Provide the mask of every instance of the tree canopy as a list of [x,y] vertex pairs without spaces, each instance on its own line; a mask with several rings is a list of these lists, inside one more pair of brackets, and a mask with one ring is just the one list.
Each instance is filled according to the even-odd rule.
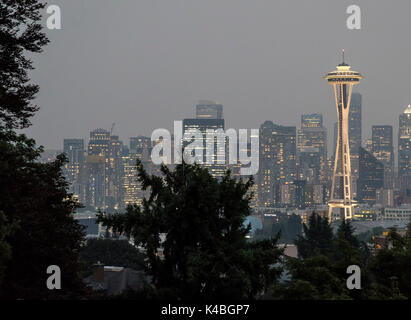
[[[38,160],[43,149],[37,146],[34,140],[14,131],[30,126],[30,118],[39,108],[32,102],[39,90],[38,86],[30,82],[29,71],[34,68],[29,56],[34,53],[40,53],[48,41],[42,29],[41,18],[45,4],[35,0],[5,0],[0,2],[0,182],[0,298],[36,299],[73,297],[81,294],[83,287],[79,272],[78,254],[83,238],[83,228],[73,219],[72,214],[78,205],[67,191],[68,187],[60,169],[67,159],[61,154],[53,163],[41,164]],[[62,290],[48,290],[46,286],[47,267],[51,265],[58,265],[61,270]]]
[[144,248],[147,259],[146,270],[153,278],[153,282],[158,291],[165,293],[169,297],[185,299],[197,299],[224,298],[241,299],[254,298],[266,291],[268,287],[274,283],[281,272],[276,266],[283,251],[277,247],[278,238],[259,242],[250,242],[247,238],[251,226],[244,227],[244,220],[250,213],[249,201],[251,197],[247,192],[253,183],[252,178],[246,182],[233,180],[229,172],[220,180],[213,178],[207,170],[197,165],[179,164],[172,172],[166,166],[161,167],[162,177],[148,175],[144,169],[142,163],[137,162],[138,176],[143,188],[151,191],[149,198],[144,200],[142,206],[129,206],[124,214],[106,215],[101,213],[98,220],[114,231],[125,235]]

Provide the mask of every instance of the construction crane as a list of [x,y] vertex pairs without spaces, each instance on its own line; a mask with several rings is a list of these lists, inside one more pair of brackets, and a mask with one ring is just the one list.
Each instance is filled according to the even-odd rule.
[[115,121],[114,123],[113,121],[110,133],[110,136],[112,136],[115,125]]

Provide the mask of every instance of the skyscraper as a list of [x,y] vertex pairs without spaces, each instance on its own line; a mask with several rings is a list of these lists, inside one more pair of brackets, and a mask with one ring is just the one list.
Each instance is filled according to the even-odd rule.
[[[202,165],[209,170],[213,177],[221,177],[225,174],[226,168],[226,162],[222,164],[217,163],[218,154],[225,157],[225,145],[221,150],[217,148],[217,140],[216,136],[210,138],[206,135],[207,130],[216,130],[220,129],[224,130],[224,119],[206,118],[198,118],[194,119],[183,119],[183,135],[195,129],[199,130],[202,134],[202,148],[200,151],[203,155],[202,160],[203,164]],[[214,149],[213,164],[206,163],[206,147],[209,143],[214,145]],[[191,143],[189,141],[184,141],[183,146],[184,148]]]
[[94,207],[96,209],[102,208],[106,209],[106,164],[104,156],[93,154],[89,154],[86,159],[84,174],[84,185],[83,202],[87,205]]
[[68,182],[71,183],[75,182],[79,177],[81,169],[84,163],[84,139],[64,139],[64,146],[63,151],[68,158],[68,162],[64,166],[64,171]]
[[353,92],[351,102],[349,114],[349,138],[351,161],[351,170],[353,182],[354,184],[357,178],[358,180],[359,171],[358,173],[359,167],[359,149],[362,145],[362,95],[357,92]]
[[196,118],[199,119],[223,119],[223,105],[216,102],[207,100],[200,100],[196,106]]
[[285,185],[292,184],[296,177],[296,127],[292,126],[283,126],[277,125],[270,121],[266,121],[260,127],[259,169],[258,177],[259,189],[259,200],[260,206],[272,206],[280,203],[280,186]]
[[333,208],[339,208],[339,218],[352,219],[351,171],[351,165],[349,139],[349,114],[352,91],[353,86],[357,84],[363,78],[358,72],[350,70],[351,67],[344,62],[344,50],[343,53],[343,62],[337,66],[337,70],[328,73],[324,78],[333,86],[335,98],[338,117],[338,135],[331,192],[329,203],[329,218],[332,219],[333,215]]
[[409,105],[399,117],[399,124],[398,147],[398,172],[399,176],[411,176],[411,105]]
[[100,128],[90,132],[90,137],[88,147],[88,154],[90,155],[94,155],[107,156],[109,152],[110,138],[110,132],[106,130]]
[[359,150],[359,177],[357,181],[357,199],[362,202],[365,202],[371,205],[376,203],[377,196],[376,191],[384,186],[384,164],[373,156],[370,152],[366,151],[364,148],[360,147]]
[[108,188],[107,197],[106,201],[109,208],[113,208],[117,210],[120,208],[122,200],[122,189],[121,184],[123,173],[122,154],[123,148],[123,144],[119,137],[111,135],[110,140],[109,151],[107,159],[107,184]]
[[81,201],[82,191],[82,175],[84,168],[85,157],[84,156],[85,151],[84,148],[84,139],[64,139],[64,146],[63,151],[68,158],[68,162],[64,165],[63,172],[69,184],[69,191],[74,194],[72,195],[76,198]]
[[394,159],[393,136],[393,127],[389,125],[373,125],[372,128],[372,153],[375,158],[384,164],[385,179],[384,180],[384,188],[388,189],[392,189],[393,185],[393,171]]
[[130,204],[134,204],[141,205],[145,196],[149,196],[149,190],[143,190],[141,184],[138,180],[136,163],[138,158],[142,163],[144,168],[149,174],[153,173],[153,169],[154,165],[151,161],[151,157],[152,143],[150,137],[141,136],[130,138],[130,144],[129,153],[122,156],[123,174],[122,180],[123,192],[123,206],[125,207]]
[[150,138],[148,137],[143,136],[140,136],[136,137],[131,137],[130,140],[130,153],[136,154],[139,159],[141,159],[148,160],[150,156],[152,147],[152,143]]
[[327,181],[327,137],[327,130],[323,126],[323,119],[322,114],[306,114],[301,116],[301,129],[298,130],[298,137],[297,158],[300,168],[305,167],[300,158],[300,154],[304,150],[309,150],[310,153],[317,152],[319,157],[319,170],[317,175],[317,179],[312,182],[319,183],[326,183]]
[[316,147],[302,147],[299,152],[299,157],[298,155],[299,160],[298,179],[302,180],[306,180],[310,184],[319,184],[320,176],[322,155],[321,154]]
[[104,209],[119,209],[121,202],[121,186],[122,166],[121,157],[123,149],[123,145],[118,136],[114,136],[108,131],[100,128],[90,132],[90,137],[88,147],[88,156],[86,162],[86,177],[85,181],[86,203],[96,207],[104,207]]

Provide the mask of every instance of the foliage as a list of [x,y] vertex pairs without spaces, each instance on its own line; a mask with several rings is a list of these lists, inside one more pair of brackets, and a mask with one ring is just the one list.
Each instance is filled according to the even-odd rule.
[[370,265],[370,269],[374,276],[376,284],[380,289],[380,291],[384,292],[385,297],[402,299],[406,297],[409,299],[411,296],[411,223],[409,223],[406,234],[402,237],[394,227],[389,232],[387,239],[391,246],[388,248],[378,250],[375,255],[371,258]]
[[[149,176],[144,169],[142,163],[138,161],[137,166],[139,179],[144,189],[151,189],[150,198],[145,199],[141,207],[135,205],[129,206],[124,214],[108,215],[100,214],[99,221],[115,231],[133,239],[136,244],[144,247],[147,259],[146,270],[153,278],[153,282],[159,295],[182,299],[214,299],[221,298],[242,299],[253,298],[265,292],[281,273],[274,265],[278,263],[282,251],[277,246],[278,238],[257,242],[249,242],[246,237],[251,227],[243,227],[244,220],[250,213],[249,203],[251,198],[247,193],[253,182],[252,178],[246,182],[233,180],[229,172],[220,180],[213,178],[207,170],[197,165],[179,164],[172,173],[165,165],[161,169],[163,177]],[[160,234],[164,234],[164,241],[161,240]]]
[[[17,134],[14,130],[26,128],[31,124],[29,120],[39,108],[31,103],[40,89],[37,85],[30,83],[28,72],[33,68],[30,54],[42,52],[42,47],[49,42],[42,30],[41,19],[41,12],[45,4],[35,0],[2,0],[0,4],[0,182],[0,211],[2,212],[0,228],[0,268],[4,275],[0,287],[0,298],[22,299],[67,298],[81,293],[83,287],[79,274],[78,255],[83,236],[82,227],[73,219],[72,214],[78,205],[67,192],[67,184],[62,175],[61,168],[66,160],[64,156],[60,156],[53,163],[43,164],[38,162],[42,148],[36,147],[34,140],[28,138],[23,134]],[[62,283],[62,290],[48,290],[46,286],[47,268],[50,264],[61,267]]]
[[384,229],[383,227],[374,227],[373,229],[365,232],[360,233],[358,236],[358,240],[361,242],[368,243],[372,240],[373,236],[377,236],[382,234]]
[[313,212],[311,216],[309,217],[308,226],[304,224],[303,227],[304,232],[304,236],[298,236],[295,241],[298,251],[299,256],[303,259],[319,254],[329,256],[332,252],[333,233],[330,225],[327,218],[323,218],[314,212]]
[[42,31],[41,18],[41,10],[46,5],[36,0],[2,0],[0,3],[0,113],[0,130],[8,130],[18,128],[27,128],[30,124],[29,119],[38,109],[38,107],[30,104],[39,90],[39,86],[29,83],[28,70],[33,69],[32,65],[32,61],[28,58],[27,53],[38,53],[42,51],[42,47],[48,43],[46,36]]
[[62,175],[61,167],[67,159],[61,154],[55,162],[44,164],[36,162],[39,153],[34,147],[34,141],[26,139],[22,136],[15,136],[15,142],[0,140],[0,179],[2,183],[0,187],[0,208],[4,211],[9,222],[18,225],[15,231],[4,238],[12,249],[12,258],[6,265],[5,277],[2,284],[0,292],[0,297],[33,299],[53,296],[54,292],[47,289],[45,284],[48,276],[45,271],[49,265],[58,265],[62,271],[62,286],[66,289],[61,291],[61,295],[68,294],[82,287],[78,272],[78,255],[83,236],[83,228],[73,219],[72,214],[78,205],[67,192],[67,184]]
[[[310,217],[308,226],[304,226],[304,236],[300,236],[296,241],[299,252],[299,259],[286,258],[286,268],[291,278],[281,285],[273,288],[271,293],[278,299],[317,299],[321,300],[348,299],[379,299],[383,297],[393,298],[395,295],[373,281],[373,277],[368,267],[368,262],[370,255],[367,246],[354,235],[354,229],[351,224],[350,220],[342,220],[335,235],[333,235],[331,227],[327,220],[314,214]],[[346,268],[351,265],[356,265],[360,267],[361,273],[361,290],[348,290],[346,284],[348,276]]]
[[80,257],[84,265],[84,277],[89,276],[92,272],[92,268],[93,264],[100,262],[106,265],[111,265],[140,270],[144,267],[144,258],[137,248],[132,245],[126,240],[98,239],[89,239],[85,245],[81,250]]

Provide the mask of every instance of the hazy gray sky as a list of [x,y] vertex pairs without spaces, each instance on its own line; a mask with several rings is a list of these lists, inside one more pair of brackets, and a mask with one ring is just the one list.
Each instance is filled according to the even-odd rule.
[[[173,121],[195,116],[195,102],[200,99],[217,100],[223,104],[226,128],[258,128],[266,119],[284,125],[299,125],[301,113],[323,113],[331,143],[336,113],[331,87],[321,77],[341,62],[340,51],[345,47],[347,63],[366,77],[356,89],[363,94],[363,139],[371,135],[371,124],[394,124],[396,138],[399,115],[411,101],[411,18],[411,0],[354,0],[344,1],[314,0],[107,0],[49,0],[49,4],[57,4],[61,6],[63,30],[47,31],[51,42],[42,54],[35,57],[36,70],[32,73],[34,81],[42,87],[37,102],[41,109],[33,119],[33,126],[25,131],[48,149],[61,149],[65,138],[87,138],[91,130],[100,127],[110,129],[112,122],[116,123],[115,133],[127,144],[129,136],[148,135],[156,128],[172,128]],[[346,25],[346,8],[353,3],[359,5],[362,11],[362,30],[347,30]]]

